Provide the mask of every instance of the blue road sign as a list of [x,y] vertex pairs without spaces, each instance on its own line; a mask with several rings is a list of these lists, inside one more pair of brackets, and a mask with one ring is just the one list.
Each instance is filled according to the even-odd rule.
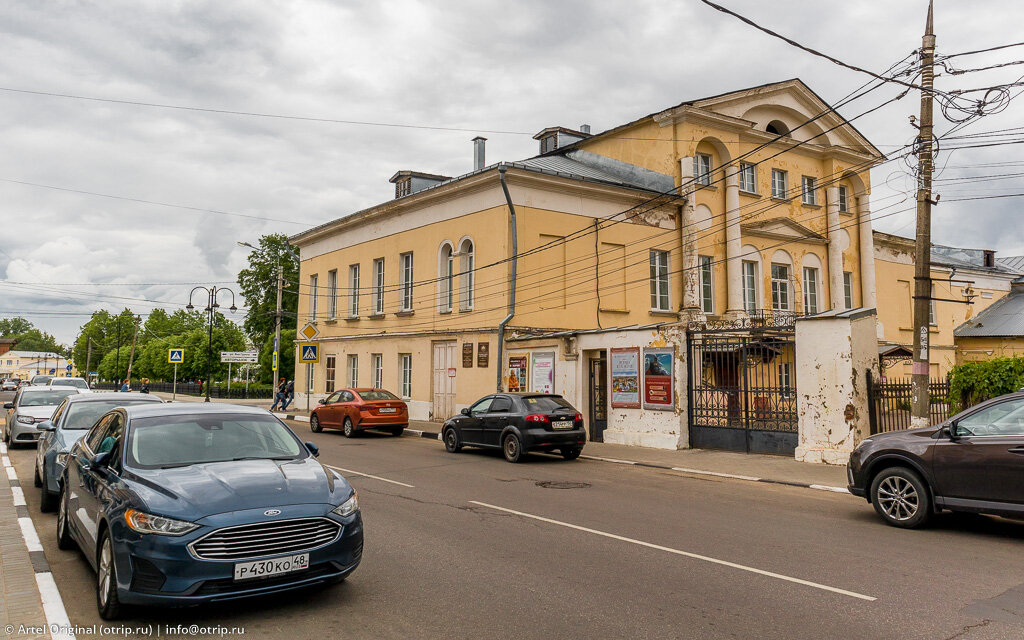
[[300,343],[300,362],[305,363],[319,363],[319,345],[316,343],[307,343]]
[[170,348],[168,351],[168,362],[173,364],[176,363],[183,363],[184,356],[183,355],[183,349]]
[[51,368],[49,371],[49,375],[56,375],[56,368]]
[[69,372],[73,371],[72,370],[72,365],[68,364],[66,367],[66,371]]

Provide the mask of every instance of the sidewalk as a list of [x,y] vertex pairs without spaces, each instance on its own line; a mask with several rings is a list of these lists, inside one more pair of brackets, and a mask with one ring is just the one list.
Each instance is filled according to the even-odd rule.
[[[68,619],[34,527],[27,510],[21,485],[7,455],[6,447],[0,442],[0,455],[3,471],[0,475],[0,627],[7,638],[26,639],[74,638],[67,628],[69,624]],[[51,624],[55,632],[51,633]]]
[[[791,457],[751,454],[699,449],[667,450],[603,443],[587,442],[582,458],[606,462],[648,467],[696,474],[844,492],[847,482],[845,467],[798,462]],[[438,439],[440,423],[421,421],[411,421],[406,435]],[[304,403],[300,409],[293,404],[286,412],[277,412],[278,417],[288,420],[309,421]],[[269,408],[271,400],[236,400],[235,403]],[[204,398],[179,395],[177,401],[201,402]],[[169,393],[160,396],[169,399]]]

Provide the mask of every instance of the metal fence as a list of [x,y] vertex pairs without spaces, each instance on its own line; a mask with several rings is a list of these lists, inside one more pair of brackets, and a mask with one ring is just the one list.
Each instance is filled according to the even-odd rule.
[[[251,384],[247,388],[244,382],[233,382],[229,390],[226,384],[218,383],[213,384],[210,391],[211,398],[224,399],[273,399],[275,390],[272,386]],[[205,391],[199,383],[189,382],[177,382],[176,393],[185,395],[200,396],[205,395]],[[149,387],[152,392],[172,393],[175,389],[173,383],[167,382],[150,382]],[[120,384],[115,382],[99,382],[93,384],[93,389],[98,390],[116,391],[120,389]],[[137,381],[133,385],[133,390],[137,391],[140,385]]]
[[[880,381],[872,380],[869,373],[868,383],[870,407],[871,411],[870,422],[872,434],[903,430],[911,428],[912,383],[910,378],[885,379]],[[948,379],[934,379],[929,382],[930,407],[929,412],[930,422],[934,425],[944,421],[950,416],[948,400],[950,385]]]

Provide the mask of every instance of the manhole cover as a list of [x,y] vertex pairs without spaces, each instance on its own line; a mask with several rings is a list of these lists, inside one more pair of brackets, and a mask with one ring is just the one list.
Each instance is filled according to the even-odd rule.
[[535,483],[536,485],[543,488],[558,489],[577,489],[588,488],[592,485],[590,483],[580,482],[556,481],[540,481]]

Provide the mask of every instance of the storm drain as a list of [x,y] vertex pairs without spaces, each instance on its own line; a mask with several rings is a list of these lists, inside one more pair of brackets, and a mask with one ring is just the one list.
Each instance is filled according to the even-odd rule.
[[556,481],[539,481],[535,483],[538,487],[553,489],[577,489],[588,488],[592,485],[590,483],[580,482]]

